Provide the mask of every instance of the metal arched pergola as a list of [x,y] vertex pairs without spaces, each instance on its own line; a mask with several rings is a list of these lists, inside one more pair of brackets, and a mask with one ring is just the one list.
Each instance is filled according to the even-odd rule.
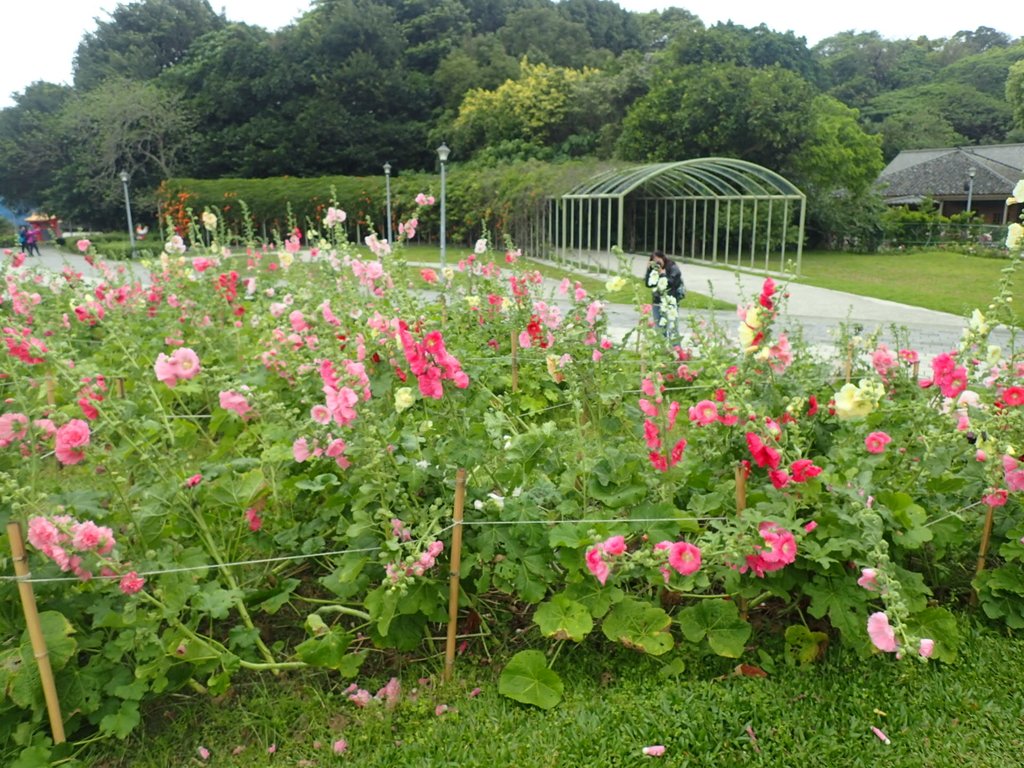
[[603,172],[552,200],[547,225],[548,247],[563,259],[599,262],[596,254],[606,254],[618,245],[625,253],[647,253],[658,248],[671,256],[732,266],[785,271],[787,258],[796,260],[796,274],[800,272],[807,198],[796,186],[774,171],[743,160],[716,157],[644,165]]

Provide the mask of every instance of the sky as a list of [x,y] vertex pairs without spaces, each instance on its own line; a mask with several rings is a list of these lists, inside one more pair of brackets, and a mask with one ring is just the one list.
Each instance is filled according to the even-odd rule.
[[[690,11],[708,25],[728,21],[750,28],[763,23],[777,32],[791,31],[806,38],[809,47],[840,31],[876,31],[888,39],[915,38],[922,35],[932,39],[950,37],[959,31],[990,27],[1014,36],[1012,6],[999,3],[968,4],[960,0],[933,0],[927,4],[882,0],[861,0],[815,6],[804,0],[685,0],[617,0],[624,9],[641,12],[677,7]],[[84,34],[96,30],[95,18],[108,19],[118,0],[5,0],[0,17],[5,61],[0,70],[0,109],[14,105],[11,93],[21,93],[31,82],[42,81],[71,84],[73,55]],[[210,0],[212,8],[233,21],[242,21],[274,31],[298,19],[311,5],[310,0]]]

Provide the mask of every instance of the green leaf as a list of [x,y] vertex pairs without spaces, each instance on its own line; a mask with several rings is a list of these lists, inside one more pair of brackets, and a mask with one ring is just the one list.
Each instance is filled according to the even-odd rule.
[[[935,643],[934,650],[931,658],[951,663],[957,661],[960,636],[956,618],[947,609],[939,607],[930,607],[911,616],[906,623],[911,633],[919,637],[932,639]],[[918,649],[912,649],[916,653]]]
[[50,748],[40,745],[35,745],[22,750],[18,758],[9,768],[41,768],[51,765],[51,752]]
[[543,635],[560,640],[570,639],[576,642],[581,642],[593,630],[593,620],[586,606],[569,598],[564,594],[557,594],[547,602],[538,607],[534,615],[534,620],[540,628]]
[[212,619],[225,619],[242,595],[241,591],[219,588],[215,582],[209,582],[203,586],[202,591],[193,598],[193,604],[197,611],[208,613]]
[[[44,638],[52,670],[57,671],[64,667],[77,651],[77,641],[71,636],[76,630],[63,614],[55,611],[45,611],[39,614],[40,625]],[[22,638],[23,644],[31,645],[27,629]]]
[[751,633],[751,626],[740,618],[738,608],[733,602],[722,599],[704,600],[680,612],[679,623],[686,638],[692,642],[699,642],[706,637],[711,648],[717,655],[729,658],[738,658],[743,652],[745,644]]
[[548,668],[545,655],[539,650],[527,650],[518,653],[512,657],[501,673],[499,680],[499,693],[514,700],[544,709],[551,709],[561,701],[564,688],[561,678],[553,671]]
[[824,654],[828,639],[825,633],[811,630],[802,624],[796,624],[787,628],[785,634],[786,645],[785,650],[785,655],[787,662],[803,665],[819,660]]
[[138,705],[138,701],[124,700],[117,713],[109,714],[103,717],[100,722],[100,728],[101,732],[112,734],[124,740],[141,721]]
[[346,652],[354,639],[352,635],[336,628],[331,628],[327,633],[307,640],[297,646],[295,650],[299,659],[313,666],[322,667],[336,670],[348,677],[354,676],[358,671],[365,657],[365,650],[351,655]]
[[602,630],[608,639],[620,643],[629,648],[658,656],[670,651],[674,646],[674,638],[669,630],[672,622],[671,617],[661,608],[633,598],[626,598],[612,609],[602,624]]

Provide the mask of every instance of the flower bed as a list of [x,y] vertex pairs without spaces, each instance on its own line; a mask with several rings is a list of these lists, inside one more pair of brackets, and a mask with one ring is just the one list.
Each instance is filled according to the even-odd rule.
[[[126,735],[139,723],[141,702],[186,687],[220,695],[239,671],[322,666],[352,678],[377,649],[415,650],[446,621],[456,473],[467,471],[459,614],[466,643],[514,622],[531,646],[510,659],[500,686],[507,696],[538,706],[557,705],[561,680],[537,645],[608,641],[666,660],[704,653],[740,658],[759,643],[754,630],[785,635],[789,661],[810,664],[833,642],[910,659],[955,660],[959,640],[950,607],[974,593],[989,618],[1024,627],[1024,522],[1021,517],[1024,364],[1018,351],[988,348],[987,333],[1013,298],[1005,294],[966,324],[963,343],[920,372],[916,353],[839,333],[840,373],[773,328],[782,294],[770,279],[739,313],[740,347],[716,327],[690,317],[686,347],[670,347],[639,305],[637,329],[616,343],[607,338],[603,299],[565,281],[563,311],[512,249],[495,252],[483,241],[455,267],[397,283],[390,270],[402,254],[376,238],[371,261],[337,238],[345,213],[332,207],[308,254],[293,236],[278,249],[229,250],[215,215],[201,218],[211,244],[190,249],[176,235],[144,283],[80,245],[105,274],[102,280],[28,270],[12,253],[5,264],[3,413],[0,417],[5,518],[27,525],[36,594],[70,736]],[[40,689],[20,614],[10,606],[1,619],[6,636],[23,638],[0,649],[2,736],[25,754],[48,754]],[[0,586],[12,607],[16,585],[8,578]]]

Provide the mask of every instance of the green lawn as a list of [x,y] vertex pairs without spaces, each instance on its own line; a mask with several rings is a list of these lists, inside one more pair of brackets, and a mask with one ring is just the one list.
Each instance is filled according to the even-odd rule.
[[[620,648],[564,650],[555,666],[567,681],[564,702],[548,712],[516,703],[497,694],[496,669],[473,652],[459,660],[452,684],[435,686],[436,660],[398,669],[406,697],[393,711],[376,702],[361,710],[346,699],[346,682],[320,674],[244,680],[225,701],[200,697],[170,697],[148,716],[146,728],[124,742],[109,743],[87,754],[85,763],[96,768],[160,768],[198,764],[190,760],[200,745],[211,751],[210,765],[248,767],[275,765],[444,766],[471,768],[520,768],[645,765],[644,745],[665,745],[664,766],[711,766],[923,768],[968,765],[972,768],[1003,768],[1021,764],[1024,747],[1024,706],[1019,695],[1024,665],[1024,641],[979,628],[966,619],[961,622],[962,652],[958,664],[899,663],[890,657],[858,658],[845,649],[831,649],[825,662],[802,668],[751,656],[768,674],[764,677],[738,676],[733,659],[691,657],[686,672],[669,677],[658,661]],[[390,670],[358,684],[374,694]],[[333,756],[329,745],[343,737],[349,744],[344,758]],[[872,732],[878,726],[891,740],[887,746]]]
[[[945,251],[923,251],[902,253],[866,254],[815,252],[803,254],[798,282],[958,314],[968,314],[975,308],[985,310],[998,293],[1003,271],[1009,264],[1008,260],[964,255]],[[1024,270],[1018,270],[1014,276],[1014,288],[1017,293],[1024,295]]]

